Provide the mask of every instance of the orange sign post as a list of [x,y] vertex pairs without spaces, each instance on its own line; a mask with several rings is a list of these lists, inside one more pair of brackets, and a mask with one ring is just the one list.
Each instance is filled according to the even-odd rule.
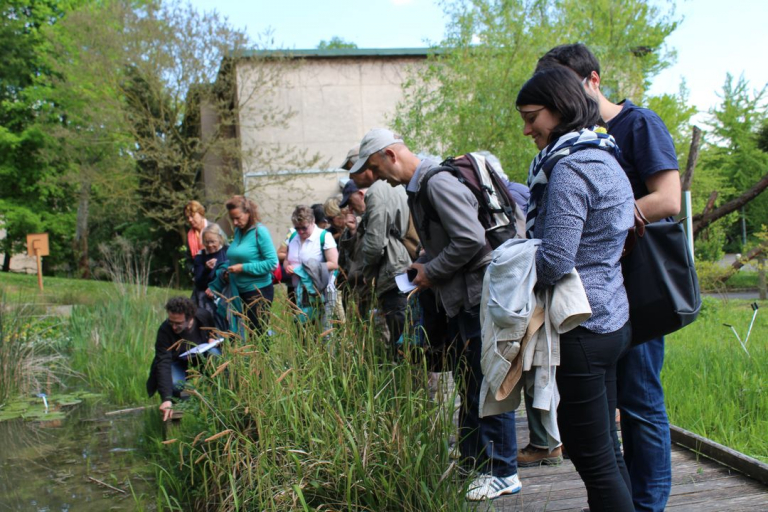
[[41,233],[39,234],[27,234],[27,245],[28,255],[36,257],[37,264],[38,284],[40,290],[43,291],[42,268],[42,256],[49,256],[49,248],[48,233]]

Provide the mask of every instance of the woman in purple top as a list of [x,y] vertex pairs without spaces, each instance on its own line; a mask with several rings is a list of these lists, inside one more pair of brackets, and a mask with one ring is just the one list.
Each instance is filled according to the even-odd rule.
[[571,70],[562,67],[540,70],[524,84],[517,97],[517,108],[524,122],[524,135],[531,136],[540,152],[530,165],[528,181],[530,192],[526,223],[528,235],[542,240],[536,256],[538,286],[551,286],[575,267],[579,274],[592,310],[592,317],[575,329],[560,336],[561,361],[556,377],[561,398],[558,410],[558,424],[563,442],[587,489],[589,506],[592,512],[611,510],[622,511],[633,510],[628,474],[618,444],[614,445],[616,394],[616,362],[630,344],[628,304],[619,261],[628,229],[633,225],[633,195],[628,179],[615,158],[618,149],[611,136],[592,130],[599,120],[598,104],[586,95],[580,81]]

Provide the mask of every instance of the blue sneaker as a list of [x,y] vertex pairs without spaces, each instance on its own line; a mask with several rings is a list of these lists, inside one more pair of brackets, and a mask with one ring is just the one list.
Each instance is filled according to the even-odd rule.
[[522,488],[518,475],[514,474],[506,477],[497,477],[490,475],[484,474],[478,476],[470,485],[465,498],[470,501],[481,501],[494,499],[507,494],[514,494],[520,492]]

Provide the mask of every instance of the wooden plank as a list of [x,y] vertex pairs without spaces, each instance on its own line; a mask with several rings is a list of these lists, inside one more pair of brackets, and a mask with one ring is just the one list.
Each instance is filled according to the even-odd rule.
[[768,486],[768,465],[706,438],[676,426],[670,425],[671,436],[673,442],[701,454],[718,462],[726,465]]
[[698,502],[692,503],[688,502],[677,505],[668,505],[666,510],[677,512],[714,512],[727,511],[731,512],[742,511],[749,511],[751,512],[768,510],[768,496],[764,493],[753,494],[731,497],[725,500],[715,500],[711,499],[703,502]]

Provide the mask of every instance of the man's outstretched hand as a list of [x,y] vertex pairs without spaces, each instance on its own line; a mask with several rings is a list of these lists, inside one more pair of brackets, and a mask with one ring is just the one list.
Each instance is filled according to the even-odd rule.
[[164,412],[163,413],[163,421],[167,421],[171,418],[173,413],[172,406],[172,402],[170,401],[164,401],[159,407],[160,411]]

